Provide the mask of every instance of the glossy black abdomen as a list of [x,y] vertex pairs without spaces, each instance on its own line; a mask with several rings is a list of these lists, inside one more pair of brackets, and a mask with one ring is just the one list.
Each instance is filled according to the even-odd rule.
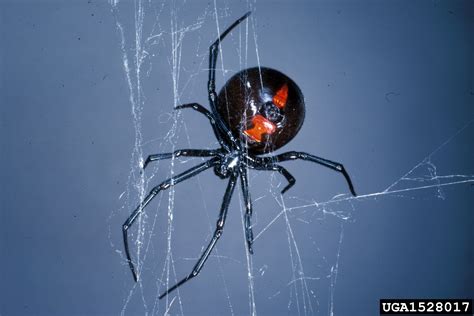
[[257,67],[244,70],[231,77],[218,94],[217,111],[234,135],[243,141],[250,152],[254,154],[262,154],[271,152],[283,146],[296,136],[303,123],[305,115],[304,97],[295,82],[279,71],[263,67]]

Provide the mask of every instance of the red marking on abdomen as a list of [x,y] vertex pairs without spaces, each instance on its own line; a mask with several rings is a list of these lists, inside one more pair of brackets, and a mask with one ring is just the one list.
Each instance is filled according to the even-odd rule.
[[252,118],[252,121],[253,127],[242,132],[253,140],[259,142],[261,142],[263,133],[264,134],[268,134],[269,135],[273,134],[276,130],[276,126],[270,121],[266,119],[266,118],[259,114],[258,114]]
[[285,107],[287,101],[288,95],[288,85],[285,83],[277,92],[275,96],[273,98],[273,102],[277,107],[281,109]]

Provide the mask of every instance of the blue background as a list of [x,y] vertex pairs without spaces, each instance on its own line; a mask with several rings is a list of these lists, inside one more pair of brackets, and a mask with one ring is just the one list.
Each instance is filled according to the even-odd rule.
[[[246,23],[232,33],[222,46],[225,72],[218,71],[218,88],[236,71],[259,64],[282,71],[298,83],[306,98],[306,121],[297,137],[278,152],[300,149],[345,164],[360,195],[374,195],[338,203],[329,202],[334,195],[349,193],[342,176],[301,160],[283,164],[298,180],[283,201],[287,208],[296,207],[277,219],[256,239],[253,266],[255,309],[251,305],[238,187],[232,201],[224,235],[199,277],[182,287],[168,310],[170,314],[207,315],[300,315],[377,315],[379,298],[465,298],[474,296],[474,193],[474,108],[473,59],[474,1],[243,1],[143,2],[142,46],[148,53],[140,70],[140,100],[134,58],[137,3],[124,1],[114,6],[105,1],[0,1],[1,26],[0,93],[1,144],[0,315],[125,315],[164,314],[175,295],[159,302],[156,295],[189,272],[212,232],[226,184],[210,171],[177,186],[171,198],[173,213],[171,239],[173,264],[166,266],[167,238],[170,234],[168,211],[169,194],[163,194],[147,208],[142,227],[146,249],[139,286],[135,285],[123,256],[121,226],[139,201],[139,156],[185,147],[212,148],[216,146],[206,119],[191,111],[175,113],[174,104],[198,102],[206,106],[207,48],[217,35],[215,12],[222,30],[249,9],[253,10],[246,41]],[[254,229],[257,235],[283,210],[279,193],[285,181],[269,172],[251,172],[251,193],[254,200]],[[145,172],[146,190],[175,173],[199,163],[200,159],[157,162]],[[132,91],[127,83],[123,64],[124,53],[129,57]],[[139,102],[139,120],[133,120],[130,90]],[[173,66],[179,62],[176,80],[178,97],[173,93]],[[461,182],[467,183],[433,187],[437,183]],[[380,193],[395,183],[393,194]],[[405,180],[397,181],[424,160]],[[124,29],[123,51],[119,26]],[[177,51],[171,40],[180,40]],[[241,48],[248,42],[248,54]]]

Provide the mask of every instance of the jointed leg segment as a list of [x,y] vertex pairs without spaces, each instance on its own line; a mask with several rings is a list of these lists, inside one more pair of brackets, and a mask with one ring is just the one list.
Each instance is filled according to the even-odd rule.
[[128,263],[133,275],[135,282],[139,279],[133,263],[131,259],[128,242],[128,230],[138,217],[140,215],[144,212],[142,211],[160,191],[165,190],[172,186],[176,185],[176,184],[192,177],[209,168],[213,166],[218,162],[219,158],[213,158],[184,172],[177,175],[164,181],[159,185],[153,188],[143,201],[142,201],[125,222],[122,227],[124,244],[126,256]]
[[221,133],[219,129],[219,125],[217,124],[215,116],[208,110],[201,105],[197,103],[188,103],[190,104],[185,104],[177,106],[175,109],[182,109],[191,108],[198,112],[199,112],[206,116],[209,120],[214,133],[220,145],[227,150],[229,150],[229,148],[227,144],[223,139],[221,135]]
[[[254,163],[250,165],[252,169],[253,168],[257,170],[269,170],[276,171],[283,175],[288,182],[288,185],[284,187],[280,194],[283,194],[286,192],[296,183],[296,179],[289,173],[287,169],[281,166],[276,164],[271,161],[265,162],[258,160],[257,159],[257,163]],[[260,159],[262,158],[257,158]]]
[[217,39],[209,48],[209,68],[208,91],[208,95],[211,109],[213,114],[215,113],[218,126],[236,148],[239,148],[239,144],[238,140],[234,137],[228,127],[224,123],[220,117],[217,111],[216,106],[217,98],[217,94],[215,90],[215,76],[218,53],[220,43],[230,31],[238,25],[248,17],[252,12],[248,12],[240,18],[227,28]]
[[173,286],[168,289],[162,294],[160,295],[159,299],[164,297],[177,288],[182,285],[189,280],[193,278],[198,275],[209,256],[222,234],[225,223],[230,202],[235,186],[237,178],[237,174],[232,174],[230,178],[228,183],[219,215],[213,237],[205,250],[195,265],[191,273]]
[[149,163],[158,160],[169,159],[178,157],[182,156],[191,157],[213,157],[217,155],[221,151],[219,150],[210,150],[190,149],[179,149],[181,150],[177,150],[172,153],[165,153],[149,155],[145,161],[144,166],[143,164],[143,169],[145,169]]
[[345,178],[350,190],[352,195],[356,196],[356,194],[351,180],[347,172],[342,164],[325,159],[314,155],[303,152],[290,151],[290,152],[283,153],[273,157],[260,157],[255,161],[261,165],[270,165],[276,162],[280,162],[290,160],[294,160],[298,159],[310,161],[324,166],[334,170],[341,173]]
[[246,167],[242,166],[240,172],[241,184],[246,211],[244,218],[245,232],[248,250],[250,254],[253,254],[253,250],[252,246],[253,242],[253,232],[251,224],[252,210],[252,204],[250,194],[248,190],[248,171]]

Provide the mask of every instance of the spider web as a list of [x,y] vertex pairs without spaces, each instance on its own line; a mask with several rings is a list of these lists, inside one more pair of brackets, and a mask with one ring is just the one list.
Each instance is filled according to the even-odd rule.
[[[383,189],[353,197],[346,194],[315,198],[314,189],[301,193],[295,187],[284,196],[279,193],[284,184],[279,174],[250,172],[250,188],[254,209],[253,224],[256,244],[255,255],[251,257],[246,251],[243,217],[245,210],[239,188],[235,189],[224,234],[200,275],[162,300],[158,296],[190,272],[211,237],[226,183],[219,180],[209,171],[169,189],[155,198],[129,232],[132,255],[140,275],[140,281],[134,285],[120,242],[111,243],[123,260],[126,293],[121,310],[122,315],[141,313],[148,315],[193,314],[268,314],[268,305],[283,313],[303,315],[336,315],[335,296],[346,227],[354,217],[354,212],[364,205],[382,199],[413,199],[418,192],[426,192],[428,198],[447,199],[444,189],[474,182],[474,174],[445,174],[435,163],[438,156],[459,139],[472,132],[473,124],[471,120],[400,176]],[[129,177],[125,191],[118,197],[123,203],[120,209],[112,213],[112,217],[127,218],[154,185],[204,160],[183,158],[160,161],[151,165],[144,173],[141,169],[146,155],[171,151],[182,148],[218,148],[206,119],[195,112],[173,111],[174,106],[197,101],[208,108],[206,88],[209,44],[233,21],[249,10],[255,12],[247,21],[236,28],[222,44],[217,69],[217,87],[221,86],[229,76],[241,69],[260,64],[257,27],[259,6],[255,0],[236,5],[215,0],[198,6],[178,1],[167,2],[139,0],[132,2],[111,0],[110,5],[115,18],[134,129],[135,139],[131,152]],[[266,257],[266,248],[283,246],[286,259]],[[186,201],[186,194],[202,197],[200,201]],[[326,225],[321,232],[314,233],[314,223]],[[240,227],[230,224],[240,217]],[[310,240],[310,244],[301,242],[303,238]]]

